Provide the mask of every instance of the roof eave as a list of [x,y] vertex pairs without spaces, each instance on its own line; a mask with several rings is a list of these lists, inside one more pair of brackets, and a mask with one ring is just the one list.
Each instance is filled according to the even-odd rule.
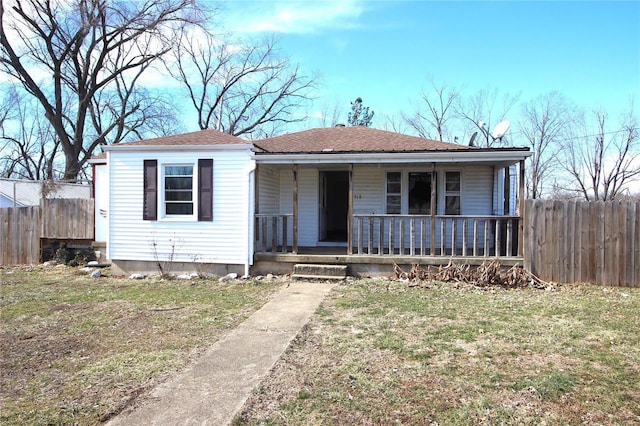
[[450,163],[501,163],[516,162],[528,158],[532,153],[526,148],[503,150],[463,150],[408,152],[380,152],[358,153],[282,153],[278,154],[272,153],[256,153],[255,158],[256,162],[260,164],[308,164],[367,163],[385,164],[402,162],[403,163],[423,163],[427,162]]

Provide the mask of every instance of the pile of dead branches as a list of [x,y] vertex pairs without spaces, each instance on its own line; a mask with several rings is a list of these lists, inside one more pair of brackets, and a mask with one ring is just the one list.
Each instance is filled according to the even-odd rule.
[[405,272],[401,267],[395,264],[393,269],[397,279],[417,284],[427,282],[451,282],[468,284],[482,288],[488,287],[521,288],[529,287],[539,289],[552,289],[553,285],[542,280],[519,265],[515,265],[507,270],[503,270],[498,258],[490,261],[486,261],[476,268],[472,268],[469,264],[457,264],[451,261],[445,266],[433,267],[429,265],[425,270],[419,264],[414,264],[409,272]]

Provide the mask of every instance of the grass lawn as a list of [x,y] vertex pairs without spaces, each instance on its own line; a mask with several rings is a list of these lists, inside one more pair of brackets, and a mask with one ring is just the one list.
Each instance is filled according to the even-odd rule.
[[358,280],[337,288],[329,297],[271,374],[253,394],[235,424],[326,424],[497,425],[501,424],[536,425],[625,425],[640,424],[640,289],[607,288],[585,285],[560,286],[555,291],[527,289],[509,290],[498,288],[480,290],[466,285],[431,283],[427,288],[411,287],[405,283],[368,280]]
[[138,395],[180,368],[218,339],[221,334],[239,323],[262,305],[281,284],[249,281],[220,283],[216,280],[164,281],[154,279],[136,280],[108,278],[90,279],[86,272],[66,267],[38,268],[0,268],[0,424],[21,425],[75,424],[92,425],[108,419],[127,405]]

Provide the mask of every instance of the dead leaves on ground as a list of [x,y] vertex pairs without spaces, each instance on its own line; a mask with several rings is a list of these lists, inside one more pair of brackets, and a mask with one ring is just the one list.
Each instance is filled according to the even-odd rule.
[[419,264],[414,264],[408,273],[395,263],[393,269],[397,279],[409,282],[411,286],[423,286],[427,282],[451,282],[469,284],[481,288],[493,287],[512,288],[530,288],[552,290],[556,288],[553,284],[545,282],[519,265],[515,265],[507,270],[503,270],[498,259],[486,261],[477,267],[472,267],[468,264],[457,264],[451,261],[445,266],[433,267],[429,265],[425,270]]

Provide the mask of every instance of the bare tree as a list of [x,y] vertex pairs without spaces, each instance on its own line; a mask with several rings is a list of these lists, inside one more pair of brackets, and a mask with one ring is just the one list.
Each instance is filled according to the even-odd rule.
[[486,88],[477,92],[470,97],[462,99],[455,105],[456,111],[456,115],[466,123],[464,126],[465,135],[478,131],[483,137],[476,139],[476,144],[480,146],[491,147],[503,141],[502,138],[492,138],[491,129],[499,122],[505,119],[511,110],[519,100],[520,95],[500,94],[499,89]]
[[[145,0],[138,2],[121,1],[79,0],[64,2],[46,0],[0,1],[0,71],[21,84],[28,93],[37,99],[59,142],[65,158],[63,179],[74,180],[99,144],[119,142],[126,129],[132,127],[130,119],[140,111],[142,107],[132,88],[122,96],[112,95],[122,88],[117,85],[130,79],[135,81],[152,63],[170,51],[172,46],[171,36],[177,29],[197,20],[197,9],[193,0]],[[101,108],[114,108],[110,123],[105,123],[105,116],[98,120]],[[109,99],[109,107],[105,107],[105,99]],[[115,101],[122,103],[115,107]]]
[[443,141],[452,139],[447,124],[453,115],[455,104],[459,98],[459,93],[455,88],[449,87],[444,83],[438,84],[431,78],[431,91],[423,90],[421,94],[421,101],[416,111],[411,117],[403,114],[403,118],[409,126],[415,130],[420,137]]
[[0,163],[2,167],[0,175],[4,177],[35,180],[53,179],[60,176],[56,170],[56,155],[59,145],[51,126],[39,109],[39,104],[31,98],[26,98],[14,87],[10,87],[3,102],[7,106],[6,110],[12,112],[2,114],[2,119],[0,123]]
[[407,130],[408,123],[401,117],[393,115],[382,114],[380,118],[382,122],[381,128],[385,130],[390,131],[397,133],[408,133]]
[[184,87],[197,114],[198,125],[200,129],[214,128],[229,134],[251,138],[271,136],[283,130],[284,125],[302,121],[308,117],[296,115],[298,111],[311,99],[310,95],[315,83],[313,78],[303,75],[298,67],[290,64],[289,59],[278,57],[276,39],[268,39],[255,43],[232,42],[225,37],[216,35],[209,31],[184,31],[181,40],[170,59],[165,62],[167,69]]
[[521,133],[531,149],[532,155],[528,160],[526,185],[527,193],[527,198],[540,198],[543,194],[547,179],[553,172],[554,168],[558,167],[557,155],[560,148],[560,139],[564,136],[564,132],[571,121],[570,112],[566,98],[558,91],[539,96],[524,104],[522,110],[522,118],[518,126]]
[[623,118],[620,125],[611,128],[607,114],[601,111],[594,112],[595,131],[583,121],[580,126],[581,130],[575,131],[572,136],[563,145],[564,158],[562,163],[572,180],[572,186],[563,189],[570,189],[582,195],[585,200],[613,200],[623,195],[631,183],[637,181],[640,176],[640,130],[638,120],[632,103],[628,112]]
[[341,124],[345,124],[344,120],[340,117],[344,117],[345,111],[341,104],[336,102],[331,105],[329,103],[325,103],[322,108],[317,115],[319,122],[319,127],[333,127]]

